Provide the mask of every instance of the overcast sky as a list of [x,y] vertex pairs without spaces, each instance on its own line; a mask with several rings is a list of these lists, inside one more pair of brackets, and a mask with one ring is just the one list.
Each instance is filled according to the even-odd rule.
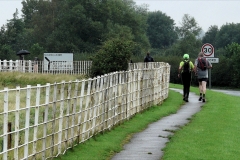
[[[211,25],[216,25],[220,28],[223,25],[227,23],[240,23],[240,17],[239,19],[240,11],[240,0],[183,0],[134,0],[137,5],[145,4],[149,4],[149,11],[160,11],[171,17],[175,22],[178,27],[181,21],[184,14],[189,14],[192,18],[193,16],[201,28],[206,32]],[[6,24],[8,20],[13,18],[13,14],[16,10],[17,7],[21,15],[22,3],[21,5],[22,0],[0,0],[0,7],[1,5],[0,14],[0,25]]]
[[[13,14],[15,13],[17,7],[20,13],[21,12],[22,4],[21,5],[22,0],[0,0],[0,8],[1,6],[0,13],[0,26],[1,26],[7,23],[7,19],[8,20],[13,18]],[[21,15],[18,16],[21,17]]]
[[211,25],[216,25],[220,28],[223,25],[227,23],[240,23],[240,0],[133,0],[135,1],[137,5],[146,4],[150,5],[149,6],[149,11],[160,11],[171,17],[175,22],[177,26],[179,26],[184,14],[188,14],[195,19],[200,27],[206,32]]

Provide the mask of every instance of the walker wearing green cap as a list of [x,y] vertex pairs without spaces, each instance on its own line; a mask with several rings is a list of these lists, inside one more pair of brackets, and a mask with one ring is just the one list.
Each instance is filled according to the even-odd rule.
[[186,60],[190,59],[189,58],[189,55],[188,54],[184,54],[183,58]]

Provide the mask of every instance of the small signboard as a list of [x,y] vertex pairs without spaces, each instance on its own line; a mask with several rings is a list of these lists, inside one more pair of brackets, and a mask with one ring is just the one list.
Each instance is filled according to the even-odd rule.
[[206,57],[207,60],[211,63],[219,63],[219,58],[214,58]]
[[44,71],[57,71],[62,70],[60,71],[64,70],[66,71],[73,70],[73,53],[44,53]]

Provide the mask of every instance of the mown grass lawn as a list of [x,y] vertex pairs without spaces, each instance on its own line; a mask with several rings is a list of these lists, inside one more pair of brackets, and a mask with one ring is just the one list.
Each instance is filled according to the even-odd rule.
[[[240,98],[236,96],[228,95],[221,93],[208,90],[206,96],[207,94],[207,103],[203,107],[201,111],[194,116],[189,124],[185,126],[180,130],[176,132],[164,150],[165,153],[162,159],[165,160],[192,160],[196,159],[211,160],[235,160],[239,159],[240,151],[240,124]],[[198,89],[192,87],[191,91],[198,93]]]

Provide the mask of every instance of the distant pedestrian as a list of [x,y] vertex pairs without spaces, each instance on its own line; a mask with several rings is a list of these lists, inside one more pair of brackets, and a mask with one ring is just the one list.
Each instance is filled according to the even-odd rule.
[[188,54],[184,54],[183,59],[183,61],[181,61],[179,67],[178,71],[178,75],[179,79],[181,77],[182,82],[183,86],[183,100],[187,102],[188,102],[189,95],[190,89],[191,80],[192,76],[192,71],[194,70],[194,66],[192,62],[189,60],[189,56]]
[[147,52],[147,54],[145,58],[144,57],[144,62],[154,62],[154,59],[150,56],[150,52]]
[[208,69],[212,68],[212,66],[210,62],[205,58],[203,52],[201,52],[198,54],[198,58],[195,60],[194,67],[195,65],[194,69],[199,83],[199,90],[200,94],[199,101],[205,102],[206,92],[206,86],[208,79]]
[[24,60],[24,56],[23,55],[19,55],[19,60]]

